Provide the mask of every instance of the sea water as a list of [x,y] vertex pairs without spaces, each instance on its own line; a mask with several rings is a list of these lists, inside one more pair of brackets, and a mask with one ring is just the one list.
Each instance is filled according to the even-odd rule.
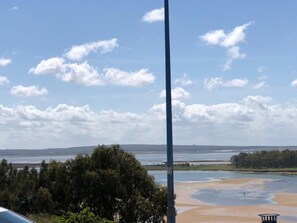
[[[176,183],[180,183],[216,181],[223,179],[234,178],[250,178],[267,179],[262,188],[252,186],[238,189],[203,189],[197,190],[193,197],[210,204],[217,205],[247,205],[268,204],[272,202],[273,193],[279,192],[286,193],[297,193],[297,176],[295,175],[276,174],[266,173],[246,173],[230,171],[174,171],[174,180]],[[162,185],[166,185],[167,179],[166,171],[148,171],[155,178],[156,182]]]
[[[174,181],[177,183],[185,183],[204,182],[217,181],[222,179],[235,178],[250,178],[267,179],[264,183],[263,187],[249,186],[244,188],[228,189],[197,189],[194,193],[192,197],[205,203],[212,205],[235,206],[241,206],[273,204],[273,194],[277,192],[290,193],[297,193],[297,175],[292,175],[268,173],[249,173],[225,171],[174,171]],[[155,178],[156,182],[162,185],[166,185],[167,179],[166,171],[149,171],[149,174]],[[281,220],[285,220],[297,223],[297,216],[282,215],[278,218]],[[297,212],[297,208],[291,207],[293,210]]]
[[[184,161],[184,162],[209,160],[216,161],[220,160],[229,161],[232,156],[238,154],[238,151],[228,150],[229,151],[221,150],[215,150],[217,151],[207,152],[203,151],[195,152],[187,152],[179,151],[174,154],[174,160],[177,161]],[[62,161],[75,158],[75,155],[62,155],[40,156],[18,156],[13,155],[9,156],[0,157],[0,160],[5,159],[9,162],[14,163],[41,163],[44,159],[47,163],[51,160]],[[138,151],[134,151],[133,154],[138,161],[143,165],[161,164],[166,162],[166,151],[160,151],[140,150]]]

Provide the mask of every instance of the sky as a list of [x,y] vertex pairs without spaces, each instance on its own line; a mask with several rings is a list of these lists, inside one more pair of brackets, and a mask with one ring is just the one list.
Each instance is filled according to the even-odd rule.
[[[40,1],[5,0],[0,2],[0,149],[26,149],[79,146],[103,144],[166,144],[164,38],[164,15],[163,0],[136,0]],[[296,12],[297,4],[295,0],[254,1],[246,0],[237,1],[233,0],[170,0],[171,73],[172,77],[173,137],[174,144],[221,145],[297,145],[297,16]]]

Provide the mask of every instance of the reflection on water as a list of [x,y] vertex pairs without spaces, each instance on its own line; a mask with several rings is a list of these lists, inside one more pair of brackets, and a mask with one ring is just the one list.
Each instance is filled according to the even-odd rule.
[[269,204],[273,203],[271,199],[272,199],[272,193],[265,191],[257,190],[256,188],[254,189],[234,189],[230,190],[208,189],[200,189],[193,197],[198,199],[201,201],[211,204],[215,205],[234,206],[243,206],[252,205],[265,204]]

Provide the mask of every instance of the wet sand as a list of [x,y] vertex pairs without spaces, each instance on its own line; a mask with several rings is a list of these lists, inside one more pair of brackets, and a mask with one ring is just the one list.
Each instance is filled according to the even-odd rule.
[[[177,214],[177,223],[217,223],[234,223],[243,222],[252,223],[261,222],[261,218],[257,214],[266,213],[277,213],[281,215],[278,220],[279,223],[284,223],[297,222],[297,194],[285,193],[274,193],[272,199],[273,203],[264,205],[238,206],[232,206],[212,205],[198,200],[191,196],[200,189],[238,189],[248,187],[255,187],[259,189],[263,188],[263,184],[270,181],[266,179],[253,179],[225,179],[211,182],[191,183],[178,183],[175,187],[175,192],[177,196],[176,201]],[[289,216],[285,219],[282,219],[286,216]],[[293,219],[295,221],[288,221]]]

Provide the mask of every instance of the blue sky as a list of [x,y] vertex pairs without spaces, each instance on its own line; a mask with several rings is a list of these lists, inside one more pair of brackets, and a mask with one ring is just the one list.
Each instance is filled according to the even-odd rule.
[[[7,1],[0,3],[0,144],[0,149],[11,148],[43,148],[118,143],[146,143],[165,144],[164,46],[163,1],[134,0],[118,1],[110,0],[70,1]],[[186,1],[170,0],[170,12],[174,139],[174,144],[249,145],[296,145],[297,117],[297,54],[296,0],[283,1],[277,0],[273,1],[191,0]]]

